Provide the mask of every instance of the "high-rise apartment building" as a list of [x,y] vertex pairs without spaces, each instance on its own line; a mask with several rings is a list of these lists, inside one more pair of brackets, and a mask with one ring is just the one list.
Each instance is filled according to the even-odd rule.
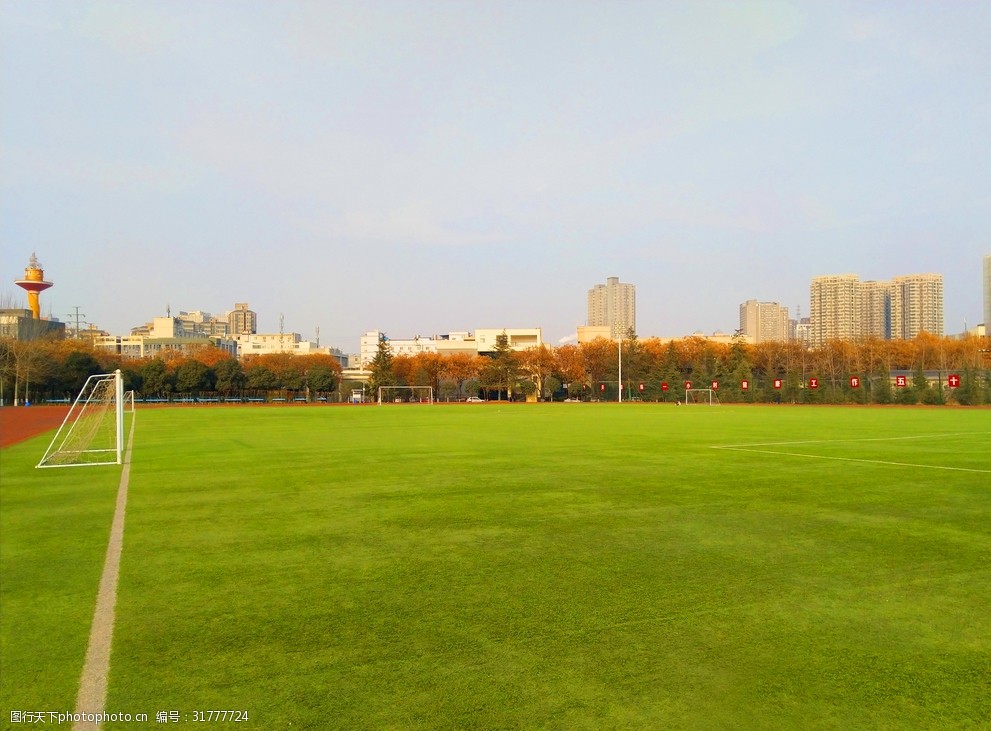
[[634,284],[620,283],[618,277],[609,277],[605,284],[598,284],[588,291],[587,300],[587,326],[608,326],[614,339],[626,336],[627,332],[636,330],[636,297]]
[[248,303],[236,303],[234,310],[228,313],[229,334],[233,335],[248,334],[253,334],[257,333],[257,316],[255,312],[248,309]]
[[761,302],[754,300],[749,300],[740,305],[740,328],[744,335],[748,337],[754,344],[772,341],[787,341],[789,337],[789,316],[788,309],[775,302]]
[[893,303],[891,282],[883,281],[866,281],[859,284],[860,291],[859,298],[860,318],[859,335],[884,339],[890,339],[894,336],[892,330],[893,322],[899,318],[898,312],[893,312]]
[[921,274],[896,277],[889,281],[860,281],[857,276],[848,274],[813,278],[811,286],[811,347],[818,347],[833,339],[853,339],[861,337],[875,337],[883,339],[912,339],[922,332],[943,336],[943,277],[937,274]]
[[892,311],[898,315],[897,319],[893,319],[891,339],[912,339],[924,331],[941,337],[944,333],[943,294],[943,276],[936,274],[918,274],[892,278]]
[[852,339],[859,336],[860,283],[858,275],[847,274],[814,277],[810,289],[810,302],[811,346],[818,347],[831,339]]
[[983,323],[985,326],[985,332],[991,333],[991,254],[984,256],[983,263],[983,301],[984,305],[983,310]]

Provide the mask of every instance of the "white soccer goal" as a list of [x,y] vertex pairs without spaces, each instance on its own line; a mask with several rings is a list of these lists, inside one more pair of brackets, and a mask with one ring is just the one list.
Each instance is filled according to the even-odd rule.
[[87,380],[37,467],[89,466],[105,464],[121,464],[123,460],[124,436],[124,410],[134,412],[134,395],[132,390],[124,394],[122,373],[118,370],[113,373],[90,376]]
[[417,403],[434,404],[434,394],[432,386],[380,386],[378,390],[378,404],[389,403]]
[[693,389],[686,389],[685,396],[685,404],[703,404],[710,405],[719,404],[718,398],[714,389],[708,388],[697,388]]

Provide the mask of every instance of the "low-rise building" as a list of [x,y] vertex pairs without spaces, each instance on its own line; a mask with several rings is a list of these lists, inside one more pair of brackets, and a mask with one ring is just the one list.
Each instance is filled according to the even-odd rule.
[[32,309],[0,309],[0,336],[12,338],[16,340],[30,340],[46,338],[63,339],[65,335],[66,327],[64,323],[54,319],[35,318]]

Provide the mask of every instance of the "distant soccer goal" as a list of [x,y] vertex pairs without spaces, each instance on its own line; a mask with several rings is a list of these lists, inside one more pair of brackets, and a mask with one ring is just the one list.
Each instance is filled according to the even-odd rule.
[[389,403],[411,403],[434,404],[434,392],[432,386],[380,386],[378,390],[378,404]]
[[134,396],[132,390],[124,394],[122,373],[118,370],[113,373],[90,376],[87,380],[37,467],[91,466],[105,464],[121,464],[123,460],[125,411],[134,412]]
[[708,388],[698,388],[696,389],[686,389],[685,396],[685,404],[695,404],[718,405],[719,401],[714,389]]

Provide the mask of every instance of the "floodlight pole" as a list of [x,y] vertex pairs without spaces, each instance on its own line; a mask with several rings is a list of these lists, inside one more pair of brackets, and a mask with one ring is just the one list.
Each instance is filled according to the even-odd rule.
[[620,333],[618,340],[618,402],[622,403],[622,336]]

